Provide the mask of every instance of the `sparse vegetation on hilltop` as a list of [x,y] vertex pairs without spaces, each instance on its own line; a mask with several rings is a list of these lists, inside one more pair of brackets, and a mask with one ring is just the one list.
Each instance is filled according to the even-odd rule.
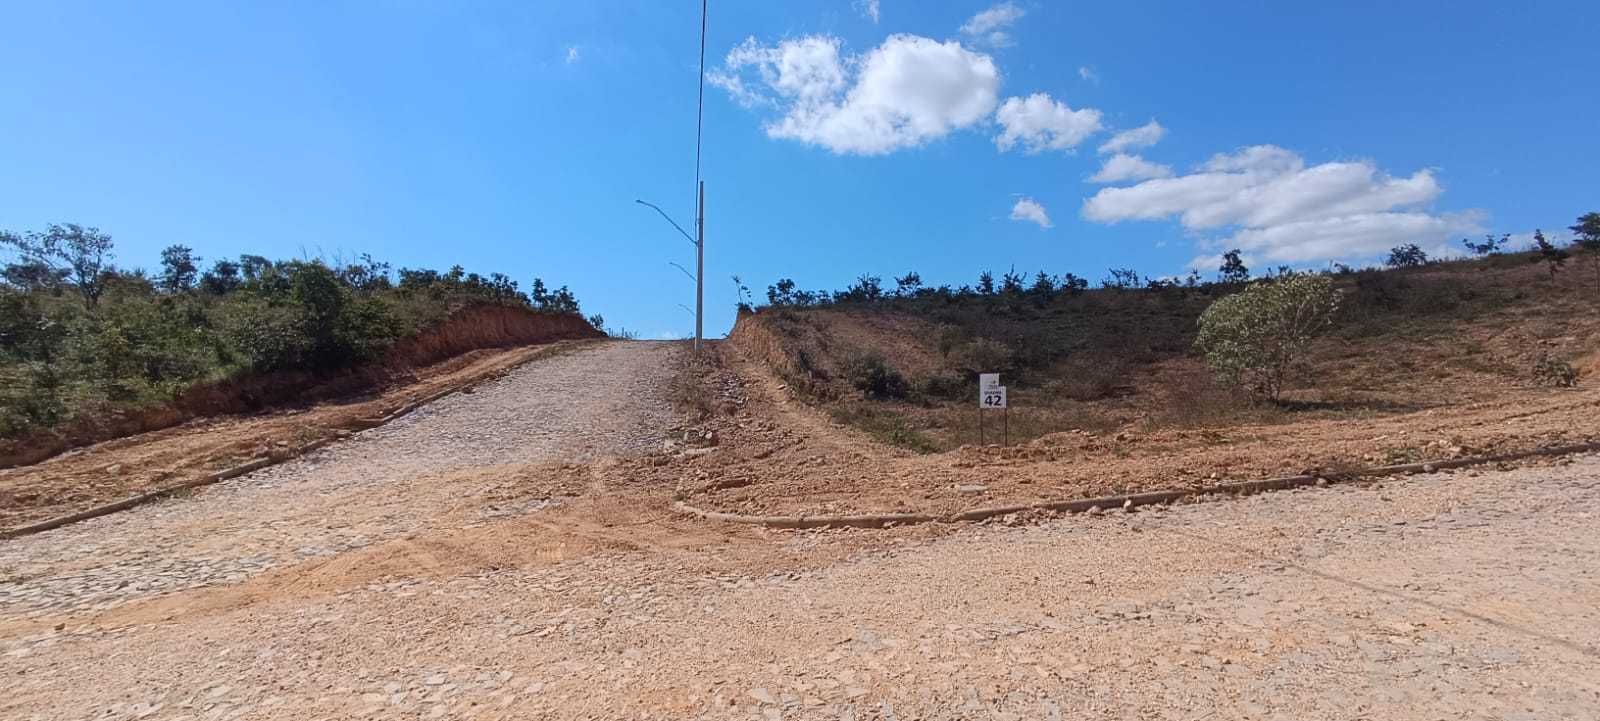
[[1600,216],[1593,216],[1595,253],[1584,244],[1583,220],[1574,228],[1578,241],[1568,250],[1547,241],[1523,252],[1505,249],[1506,235],[1486,237],[1476,260],[1432,260],[1417,245],[1395,248],[1387,269],[1334,266],[1314,275],[1279,267],[1253,279],[1239,252],[1225,253],[1215,277],[1145,278],[1132,269],[1112,268],[1097,290],[1075,273],[981,272],[970,286],[933,285],[915,271],[896,277],[892,289],[868,273],[840,291],[807,291],[785,278],[767,288],[767,304],[742,318],[731,339],[771,366],[790,387],[827,408],[834,418],[890,442],[920,451],[949,449],[976,440],[975,383],[980,372],[1000,372],[1011,392],[1014,440],[1073,429],[1093,430],[1129,425],[1190,427],[1287,420],[1293,414],[1379,414],[1474,398],[1487,399],[1505,389],[1576,384],[1600,361],[1600,331],[1585,287],[1555,275],[1568,255],[1600,256]]

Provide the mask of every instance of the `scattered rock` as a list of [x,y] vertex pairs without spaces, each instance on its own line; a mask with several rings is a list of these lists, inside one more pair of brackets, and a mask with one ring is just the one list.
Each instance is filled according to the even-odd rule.
[[765,687],[758,687],[748,690],[747,695],[759,702],[765,704],[771,704],[776,703],[776,699]]

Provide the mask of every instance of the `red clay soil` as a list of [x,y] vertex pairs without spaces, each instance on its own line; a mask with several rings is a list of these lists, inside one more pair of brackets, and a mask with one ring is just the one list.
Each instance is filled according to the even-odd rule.
[[408,383],[415,379],[419,370],[472,350],[509,347],[604,336],[580,316],[543,313],[520,307],[487,304],[463,308],[439,325],[399,342],[378,362],[335,373],[276,372],[195,385],[170,402],[131,412],[86,415],[66,427],[38,432],[18,439],[0,440],[0,469],[36,463],[71,448],[171,427],[196,418],[255,412],[285,405],[340,398],[366,391]]
[[1142,431],[1135,424],[1114,432],[1058,432],[1015,447],[965,446],[951,452],[920,455],[878,444],[861,432],[831,422],[823,411],[802,401],[762,363],[724,344],[718,351],[722,366],[706,387],[723,396],[716,405],[733,412],[707,421],[721,441],[714,452],[681,455],[645,471],[676,479],[692,504],[707,510],[757,515],[838,515],[915,512],[942,515],[978,508],[1210,485],[1220,480],[1246,480],[1308,473],[1335,476],[1344,471],[1389,464],[1499,453],[1600,440],[1600,389],[1504,389],[1496,400],[1357,418],[1323,416],[1278,423],[1209,428]]

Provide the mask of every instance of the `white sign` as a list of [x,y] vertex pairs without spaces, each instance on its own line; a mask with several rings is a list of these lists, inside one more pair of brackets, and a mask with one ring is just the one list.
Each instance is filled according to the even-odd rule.
[[1001,387],[1000,378],[1000,374],[996,373],[981,373],[979,379],[979,384],[980,392],[990,390]]
[[1006,387],[1002,386],[994,386],[996,387],[985,389],[980,392],[980,409],[1003,409],[1007,408],[1007,396]]

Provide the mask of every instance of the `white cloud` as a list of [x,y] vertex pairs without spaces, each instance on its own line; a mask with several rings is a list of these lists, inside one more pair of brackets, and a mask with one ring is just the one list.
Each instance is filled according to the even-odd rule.
[[728,53],[723,69],[710,74],[710,80],[748,108],[770,103],[783,114],[764,126],[769,137],[798,140],[844,154],[876,155],[921,145],[981,121],[994,111],[1000,76],[990,56],[968,50],[956,41],[941,42],[920,36],[896,34],[865,54],[843,57],[839,38],[821,35],[785,40],[774,46],[763,46],[751,37]]
[[1049,228],[1053,225],[1045,209],[1041,204],[1029,197],[1021,197],[1015,204],[1009,217],[1013,220],[1032,222],[1043,228]]
[[1099,152],[1103,154],[1121,153],[1127,150],[1149,147],[1155,144],[1164,137],[1167,130],[1156,121],[1152,121],[1143,126],[1119,132],[1099,147]]
[[1096,85],[1100,84],[1100,76],[1093,70],[1086,66],[1081,66],[1077,69],[1081,79]]
[[857,10],[875,24],[880,21],[880,4],[879,0],[856,0],[854,5]]
[[1173,173],[1172,169],[1168,166],[1149,161],[1139,156],[1119,153],[1107,159],[1101,169],[1089,180],[1099,183],[1114,183],[1132,180],[1142,180],[1171,177]]
[[1434,255],[1450,253],[1445,243],[1461,234],[1476,232],[1483,218],[1480,212],[1433,214],[1420,209],[1443,193],[1431,170],[1420,170],[1408,177],[1393,177],[1379,170],[1371,161],[1333,162],[1307,167],[1298,155],[1273,145],[1249,147],[1233,154],[1218,154],[1189,175],[1150,179],[1133,186],[1105,188],[1083,202],[1082,215],[1089,220],[1110,224],[1124,220],[1176,218],[1186,229],[1198,231],[1222,229],[1232,234],[1207,244],[1215,248],[1238,248],[1268,263],[1301,263],[1323,260],[1350,260],[1372,257],[1402,243],[1418,243]]
[[976,14],[960,27],[960,32],[972,39],[997,47],[1004,47],[1011,44],[1011,39],[1008,31],[1015,22],[1025,15],[1025,11],[1014,2],[1002,2]]
[[580,60],[580,52],[577,46],[569,46],[566,51],[565,58],[565,64],[574,64]]
[[1101,111],[1090,108],[1075,110],[1043,93],[1036,93],[1024,99],[1016,97],[1008,98],[996,113],[996,120],[1003,126],[1003,132],[993,140],[1001,151],[1006,151],[1021,143],[1027,153],[1037,153],[1046,150],[1070,150],[1094,133],[1102,129]]

